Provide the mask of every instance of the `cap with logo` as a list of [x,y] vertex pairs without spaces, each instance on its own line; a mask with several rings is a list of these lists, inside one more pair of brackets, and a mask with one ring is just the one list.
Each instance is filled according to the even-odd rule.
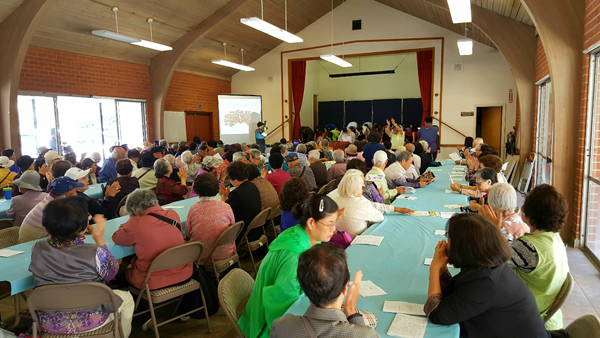
[[79,188],[83,188],[85,185],[82,183],[76,181],[71,178],[66,176],[62,176],[57,178],[53,180],[49,187],[50,194],[58,194],[62,195],[74,189]]

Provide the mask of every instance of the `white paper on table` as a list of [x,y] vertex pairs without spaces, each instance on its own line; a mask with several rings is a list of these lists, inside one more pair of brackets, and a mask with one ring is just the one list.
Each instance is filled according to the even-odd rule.
[[402,314],[396,314],[396,315],[387,333],[389,335],[394,337],[411,338],[423,338],[427,326],[428,320],[426,317],[420,317]]
[[8,249],[2,249],[4,250],[0,250],[0,257],[9,257],[23,253],[25,252],[21,251],[16,251]]
[[361,296],[366,297],[371,297],[375,296],[386,295],[387,293],[379,287],[372,282],[368,280],[366,281],[362,281],[361,283],[360,290],[359,292]]
[[408,314],[412,315],[425,316],[424,309],[423,311],[424,304],[419,304],[411,303],[400,301],[384,301],[383,312],[388,312],[397,313]]
[[446,230],[435,230],[435,235],[442,235],[442,236],[446,235]]
[[426,258],[424,262],[424,265],[428,265],[430,266],[432,262],[432,258]]
[[186,206],[163,206],[163,209],[181,209],[185,207]]
[[436,172],[440,172],[443,170],[441,169],[429,169],[429,171]]
[[444,219],[448,219],[452,217],[452,216],[457,213],[455,212],[441,212],[440,217]]
[[450,194],[459,194],[459,192],[451,190],[452,189],[445,189],[445,193]]
[[420,217],[422,217],[431,216],[429,211],[415,211],[409,215]]
[[401,195],[397,195],[396,199],[412,200],[416,200],[418,198],[416,197],[407,196]]
[[450,204],[448,205],[441,205],[444,207],[448,209],[460,209],[462,207],[466,207],[466,205],[454,204]]
[[459,156],[456,152],[452,152],[454,153],[449,154],[449,156],[452,160],[457,161],[461,161],[462,159],[460,155]]
[[452,176],[450,174],[449,177],[452,185],[453,183],[454,185],[454,181]]
[[89,186],[88,189],[93,189],[97,188],[97,186]]
[[358,235],[360,236],[355,237],[353,241],[352,240],[352,245],[357,245],[361,244],[366,245],[370,245],[379,246],[384,238],[383,236],[362,235]]
[[416,189],[412,187],[404,187],[405,189],[405,193],[408,194],[414,194],[416,191]]
[[459,171],[464,172],[468,169],[464,166],[454,166],[453,169],[453,171]]

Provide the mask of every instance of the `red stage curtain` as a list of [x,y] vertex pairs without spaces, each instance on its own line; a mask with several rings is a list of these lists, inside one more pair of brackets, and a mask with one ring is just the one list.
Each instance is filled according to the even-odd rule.
[[423,110],[422,122],[421,126],[425,125],[425,118],[431,115],[430,109],[431,105],[431,89],[433,77],[433,50],[428,50],[426,51],[421,51],[417,52],[417,58],[418,74],[420,90],[422,100]]
[[305,86],[306,66],[306,61],[292,61],[292,86],[294,109],[293,113],[294,115],[294,123],[293,140],[299,140],[299,131],[301,124],[300,118],[300,114],[303,98]]

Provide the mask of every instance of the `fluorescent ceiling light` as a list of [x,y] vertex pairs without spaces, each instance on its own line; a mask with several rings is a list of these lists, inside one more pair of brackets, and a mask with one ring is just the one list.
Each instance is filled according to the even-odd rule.
[[228,67],[233,68],[244,71],[254,71],[255,69],[251,67],[243,65],[228,61],[224,60],[213,60],[211,61],[214,65],[215,64]]
[[460,39],[456,41],[458,46],[460,56],[461,55],[472,55],[473,51],[473,41],[470,39]]
[[105,30],[93,30],[92,33],[94,35],[115,40],[132,44],[160,51],[172,50],[172,47],[144,40],[113,32]]
[[452,20],[454,24],[461,23],[467,23],[472,21],[471,12],[471,4],[470,0],[448,0],[448,6],[451,14]]
[[352,67],[352,64],[334,55],[330,54],[325,54],[327,55],[320,55],[320,58],[324,60],[335,64],[341,67],[348,68],[348,67]]
[[241,18],[240,21],[241,23],[258,30],[269,35],[279,39],[285,42],[292,43],[299,43],[303,42],[303,39],[289,32],[256,17],[252,17],[248,18]]
[[160,51],[169,51],[173,49],[172,47],[165,45],[152,42],[144,40],[142,40],[138,42],[133,42],[132,44],[143,47]]

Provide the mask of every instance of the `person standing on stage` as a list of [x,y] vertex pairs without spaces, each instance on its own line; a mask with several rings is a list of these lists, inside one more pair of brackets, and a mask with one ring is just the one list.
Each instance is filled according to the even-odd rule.
[[255,131],[255,136],[256,142],[259,146],[259,149],[261,153],[265,153],[265,140],[264,123],[262,122],[258,122],[257,125],[258,128]]

